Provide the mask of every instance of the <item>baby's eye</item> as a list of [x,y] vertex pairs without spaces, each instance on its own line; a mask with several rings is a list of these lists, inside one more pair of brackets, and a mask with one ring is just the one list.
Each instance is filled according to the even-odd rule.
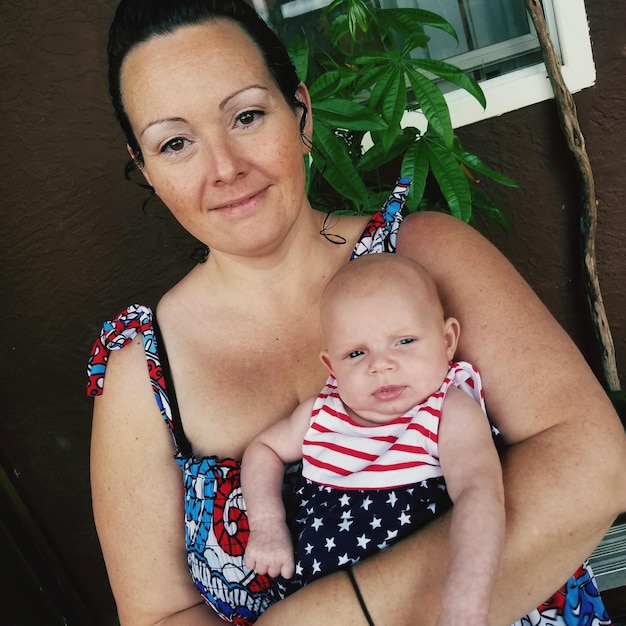
[[183,150],[186,146],[187,140],[181,137],[176,137],[169,140],[162,146],[160,151],[163,153],[170,152],[179,152]]
[[398,342],[402,345],[404,345],[412,343],[414,340],[414,338],[406,337],[408,338],[403,338]]
[[351,352],[347,355],[348,360],[349,359],[352,359],[357,358],[365,353],[361,350],[355,350]]

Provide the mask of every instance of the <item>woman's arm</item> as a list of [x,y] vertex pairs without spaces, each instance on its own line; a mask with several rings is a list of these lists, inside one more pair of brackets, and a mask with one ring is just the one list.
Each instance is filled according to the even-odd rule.
[[[438,284],[447,314],[458,318],[463,329],[457,356],[477,364],[489,399],[488,412],[511,445],[503,460],[506,512],[505,546],[492,603],[491,621],[494,626],[510,624],[541,603],[565,582],[599,542],[616,516],[626,508],[626,436],[611,404],[577,348],[506,259],[476,231],[456,219],[437,213],[420,213],[407,218],[399,233],[398,252],[416,259],[430,271]],[[445,516],[418,533],[358,565],[354,572],[376,626],[388,624],[434,624],[440,608],[441,592],[447,564],[449,516]],[[300,626],[317,623],[314,617],[323,609],[328,624],[366,624],[345,574],[337,573],[316,582],[269,610],[257,624],[280,626],[296,616]]]
[[223,623],[202,600],[191,579],[186,563],[183,522],[184,516],[181,472],[173,459],[174,451],[171,438],[158,409],[151,388],[141,338],[137,337],[129,346],[111,353],[107,369],[103,395],[95,399],[91,451],[91,479],[94,516],[121,625],[143,626],[184,624],[209,626]]

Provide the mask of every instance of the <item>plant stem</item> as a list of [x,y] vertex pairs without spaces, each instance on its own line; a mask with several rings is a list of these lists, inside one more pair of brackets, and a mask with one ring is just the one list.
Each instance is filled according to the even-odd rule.
[[613,341],[603,302],[597,271],[595,248],[598,203],[596,197],[594,180],[590,161],[586,151],[584,138],[579,125],[574,100],[564,81],[561,71],[561,63],[557,56],[546,25],[544,13],[539,0],[526,0],[527,8],[536,28],[546,68],[554,93],[562,129],[569,148],[573,155],[578,166],[582,189],[581,242],[585,288],[595,333],[600,343],[602,355],[602,365],[606,385],[611,393],[621,390],[617,368]]

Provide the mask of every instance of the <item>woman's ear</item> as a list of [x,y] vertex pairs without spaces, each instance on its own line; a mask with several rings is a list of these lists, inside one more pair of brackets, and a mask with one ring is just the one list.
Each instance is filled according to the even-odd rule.
[[312,134],[313,132],[313,123],[311,101],[308,89],[305,84],[301,82],[298,87],[295,96],[296,100],[302,103],[303,107],[299,107],[300,120],[305,115],[305,121],[301,131],[304,145],[306,146],[306,153],[310,152]]
[[126,144],[127,150],[131,158],[135,164],[142,174],[148,184],[153,187],[150,179],[145,169],[144,165],[130,146],[129,144]]
[[333,373],[332,365],[330,360],[329,353],[327,349],[322,349],[320,353],[320,359],[329,372],[330,374],[334,376],[334,371]]
[[457,347],[460,334],[460,324],[457,319],[453,317],[445,318],[444,325],[444,338],[448,360],[449,361],[453,359]]

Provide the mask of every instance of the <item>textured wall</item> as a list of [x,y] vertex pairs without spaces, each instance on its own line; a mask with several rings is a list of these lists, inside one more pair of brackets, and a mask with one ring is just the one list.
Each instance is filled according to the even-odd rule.
[[[104,52],[106,29],[116,0],[2,0],[0,7],[0,126],[4,148],[0,154],[2,211],[0,221],[1,306],[0,311],[0,459],[80,593],[101,624],[112,623],[113,606],[91,517],[88,471],[91,402],[84,396],[85,360],[102,321],[127,304],[139,300],[150,304],[191,266],[187,256],[194,245],[155,202],[142,212],[143,190],[123,180],[124,145],[111,114],[105,84]],[[580,283],[577,244],[577,183],[560,132],[553,102],[547,102],[462,130],[463,141],[495,167],[514,177],[523,188],[518,191],[492,189],[514,226],[508,236],[489,226],[480,225],[519,268],[597,368],[597,356]],[[623,111],[626,82],[626,11],[621,0],[597,0],[588,4],[598,75],[598,85],[575,96],[596,179],[601,213],[598,246],[601,279],[622,375],[626,372],[624,312],[626,308],[624,244],[626,233]]]
[[[560,129],[555,102],[551,100],[460,130],[463,141],[491,164],[513,177],[521,186],[520,191],[490,187],[493,194],[506,209],[512,225],[511,234],[505,235],[490,226],[481,227],[518,268],[573,337],[601,377],[598,347],[591,324],[581,278],[579,244],[580,189],[574,163]],[[626,383],[626,261],[623,254],[626,244],[626,171],[624,164],[623,149],[626,133],[623,110],[626,99],[626,5],[620,0],[602,0],[595,2],[586,2],[597,74],[596,86],[575,94],[579,120],[594,174],[599,210],[597,245],[598,272],[615,346],[622,385]]]
[[147,214],[142,211],[143,190],[123,180],[124,144],[112,115],[106,90],[105,57],[106,32],[116,0],[1,0],[0,5],[0,122],[4,148],[0,157],[2,211],[0,219],[1,316],[0,327],[0,458],[54,549],[58,552],[83,597],[105,624],[112,605],[91,515],[88,466],[91,405],[84,392],[86,358],[103,320],[136,299],[155,302],[158,294],[185,272],[190,243],[181,243],[178,228],[165,222],[158,206],[148,205]]

